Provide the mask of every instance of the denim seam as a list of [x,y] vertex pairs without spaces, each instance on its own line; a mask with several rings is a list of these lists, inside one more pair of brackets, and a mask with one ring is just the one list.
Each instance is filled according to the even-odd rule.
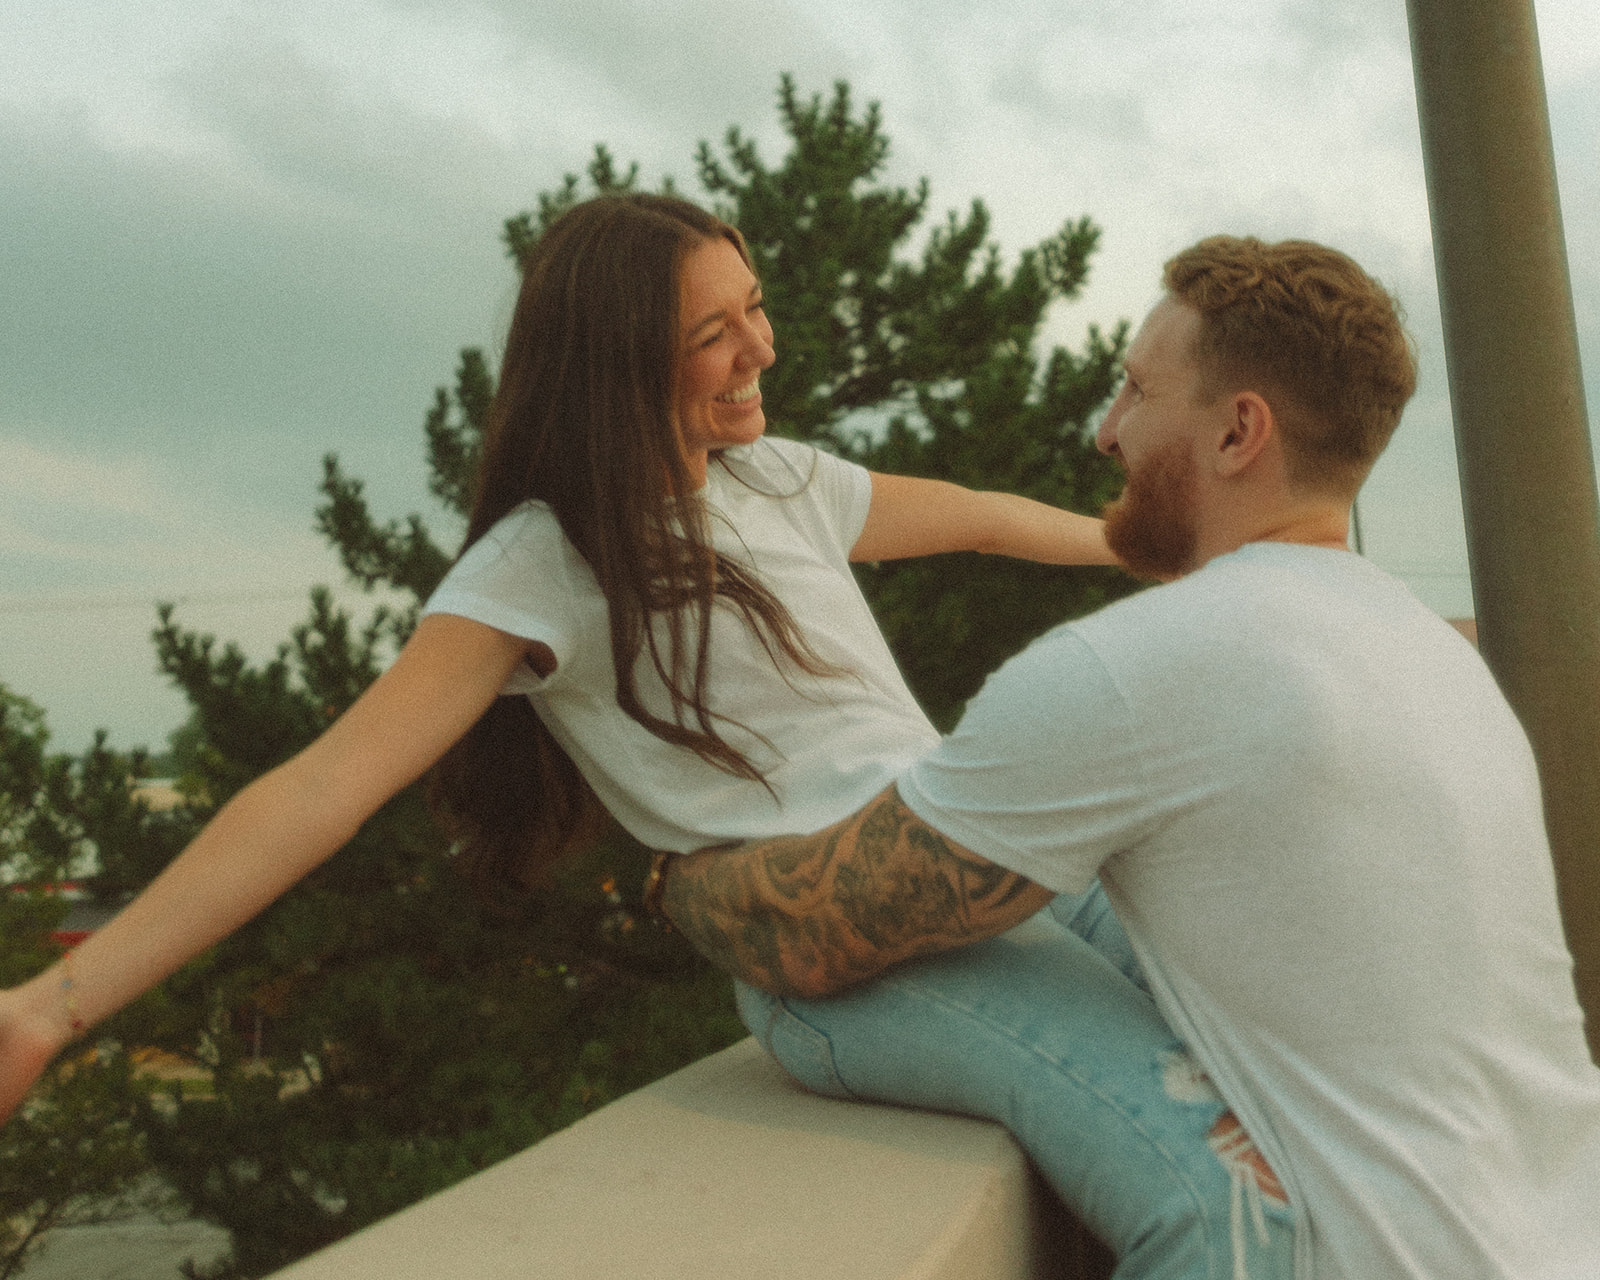
[[1197,1211],[1195,1216],[1205,1238],[1208,1277],[1214,1277],[1211,1261],[1216,1243],[1205,1207],[1206,1201],[1181,1163],[1164,1144],[1120,1104],[1108,1096],[1055,1055],[1046,1053],[1018,1037],[1009,1029],[968,1004],[950,999],[937,991],[920,985],[910,977],[892,977],[887,980],[897,989],[924,1001],[957,1011],[972,1020],[992,1029],[1017,1048],[1049,1065],[1060,1075],[1090,1097],[1094,1098],[1119,1119],[1171,1169],[1178,1184],[1183,1187]]
[[779,1058],[773,1049],[774,1028],[780,1012],[802,1027],[826,1047],[827,1059],[827,1072],[832,1081],[849,1099],[857,1101],[871,1101],[861,1097],[845,1083],[839,1071],[836,1054],[831,1037],[791,1008],[785,997],[771,997],[772,1005],[767,1018],[767,1033],[764,1046],[774,1058]]

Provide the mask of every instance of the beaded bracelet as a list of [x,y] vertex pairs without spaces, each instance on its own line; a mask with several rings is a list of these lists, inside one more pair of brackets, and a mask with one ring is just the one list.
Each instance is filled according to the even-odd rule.
[[69,950],[63,956],[63,976],[60,984],[70,1028],[74,1037],[80,1035],[86,1027],[76,995],[72,965],[73,953]]
[[662,908],[662,900],[665,890],[665,876],[670,854],[658,851],[653,855],[651,865],[644,884],[642,895],[642,905],[646,915],[659,921],[664,925],[668,923]]

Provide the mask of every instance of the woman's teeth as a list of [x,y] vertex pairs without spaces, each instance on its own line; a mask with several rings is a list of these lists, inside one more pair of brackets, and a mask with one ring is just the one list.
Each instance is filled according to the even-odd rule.
[[739,403],[749,400],[759,393],[759,387],[758,382],[752,382],[743,388],[716,396],[716,400],[726,403]]

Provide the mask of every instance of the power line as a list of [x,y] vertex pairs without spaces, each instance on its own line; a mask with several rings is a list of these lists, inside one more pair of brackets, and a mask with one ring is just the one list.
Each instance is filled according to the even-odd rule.
[[[67,597],[20,596],[0,596],[0,619],[31,615],[54,615],[135,610],[154,612],[158,604],[189,605],[217,605],[288,602],[307,599],[311,588],[304,586],[280,591],[259,591],[156,593],[134,597],[126,595],[91,595]],[[336,600],[343,593],[335,590]]]

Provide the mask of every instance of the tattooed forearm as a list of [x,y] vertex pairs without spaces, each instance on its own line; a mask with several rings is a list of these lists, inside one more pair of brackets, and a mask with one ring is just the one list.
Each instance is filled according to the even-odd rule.
[[861,982],[894,963],[991,937],[1039,910],[1051,893],[951,842],[909,812],[892,787],[851,818],[812,836],[778,838],[727,849],[708,850],[672,859],[663,897],[663,909],[694,946],[714,962],[754,985],[779,994],[821,995]]

